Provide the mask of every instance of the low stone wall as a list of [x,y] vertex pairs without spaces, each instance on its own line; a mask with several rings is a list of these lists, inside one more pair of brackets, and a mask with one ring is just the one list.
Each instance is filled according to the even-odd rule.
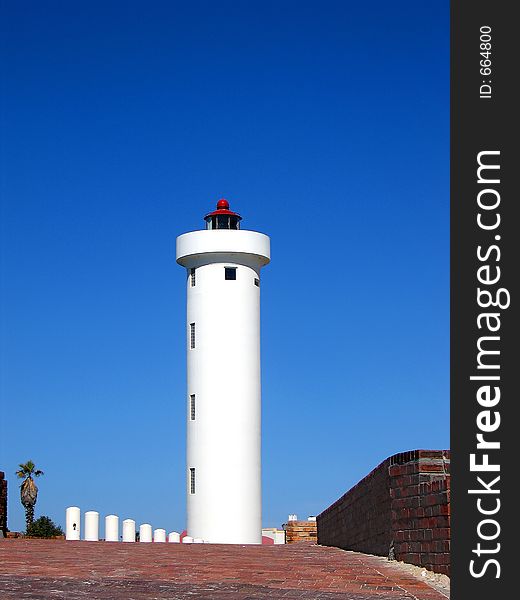
[[415,450],[394,455],[384,461],[355,486],[317,517],[318,544],[391,557],[449,575],[450,567],[450,452],[446,450]]
[[286,544],[301,542],[316,542],[317,538],[317,525],[316,521],[296,521],[289,521],[284,526],[286,533]]

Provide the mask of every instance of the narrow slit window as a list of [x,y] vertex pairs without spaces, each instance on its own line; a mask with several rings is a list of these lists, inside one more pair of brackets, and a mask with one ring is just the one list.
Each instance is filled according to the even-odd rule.
[[193,349],[195,348],[195,323],[191,323],[190,326],[190,348]]
[[196,285],[196,281],[195,268],[190,268],[190,275],[191,283],[191,287],[193,287]]
[[235,268],[225,267],[225,280],[236,280],[236,273],[237,269]]
[[194,421],[196,416],[196,415],[195,394],[191,394],[190,397],[190,420]]
[[260,283],[258,278],[255,278],[254,281],[254,285],[258,287],[260,286]]
[[195,468],[190,468],[190,492],[191,494],[195,494]]

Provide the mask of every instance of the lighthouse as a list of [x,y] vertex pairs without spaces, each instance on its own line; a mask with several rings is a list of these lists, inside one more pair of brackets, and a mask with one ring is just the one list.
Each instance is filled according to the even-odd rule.
[[270,262],[270,238],[265,234],[240,228],[241,216],[231,210],[228,201],[220,199],[215,210],[205,216],[206,229],[185,233],[176,239],[176,261],[186,269],[187,309],[186,334],[187,358],[187,455],[186,478],[188,535],[214,543],[261,544],[261,382],[260,359],[260,310],[261,268]]

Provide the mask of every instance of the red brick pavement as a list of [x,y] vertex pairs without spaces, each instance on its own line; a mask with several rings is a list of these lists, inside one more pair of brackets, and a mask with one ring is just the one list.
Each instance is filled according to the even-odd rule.
[[173,600],[178,598],[255,600],[265,598],[339,600],[442,600],[447,598],[423,581],[383,558],[310,544],[247,546],[191,544],[132,544],[97,542],[81,542],[13,539],[0,541],[0,599],[78,600]]

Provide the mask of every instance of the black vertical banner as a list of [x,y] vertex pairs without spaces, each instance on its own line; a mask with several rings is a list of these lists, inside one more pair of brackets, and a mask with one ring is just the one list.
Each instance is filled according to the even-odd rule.
[[451,523],[452,599],[473,600],[512,597],[518,571],[517,526],[513,515],[519,502],[513,488],[518,479],[515,438],[520,436],[515,416],[519,403],[520,358],[518,317],[520,266],[520,219],[515,221],[520,205],[520,183],[518,61],[519,24],[513,13],[515,2],[470,0],[452,0],[451,7],[451,425],[452,471]]

